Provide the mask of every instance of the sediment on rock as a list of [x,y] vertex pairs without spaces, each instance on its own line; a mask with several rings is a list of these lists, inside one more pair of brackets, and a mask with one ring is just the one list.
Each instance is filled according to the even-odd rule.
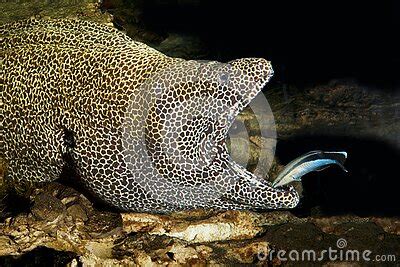
[[[400,249],[400,226],[398,218],[362,218],[355,216],[344,216],[299,218],[286,211],[277,211],[260,213],[248,211],[224,211],[196,210],[165,215],[138,213],[116,213],[96,210],[84,196],[75,190],[56,183],[52,183],[34,191],[33,204],[29,212],[8,218],[0,225],[0,256],[10,255],[19,256],[39,248],[44,247],[76,255],[72,261],[88,264],[97,264],[102,266],[132,264],[160,264],[175,263],[186,264],[219,263],[231,264],[265,262],[273,261],[268,256],[272,248],[289,249],[295,247],[300,248],[306,244],[317,250],[329,246],[333,246],[339,237],[345,237],[355,247],[364,248],[366,242],[375,248],[377,253],[391,245],[395,249]],[[369,230],[367,236],[359,236],[359,231]]]
[[76,18],[93,21],[112,26],[112,18],[110,14],[105,12],[100,12],[100,3],[96,0],[90,0],[70,1],[66,0],[54,1],[39,0],[35,1],[21,1],[7,0],[1,2],[0,25],[12,22],[18,20],[28,19],[32,17],[41,18],[51,17],[52,18]]

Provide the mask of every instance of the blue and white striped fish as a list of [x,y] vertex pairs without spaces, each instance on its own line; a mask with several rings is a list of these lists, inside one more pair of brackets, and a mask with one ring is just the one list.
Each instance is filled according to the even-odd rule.
[[346,173],[347,171],[343,164],[347,157],[347,152],[326,152],[317,150],[309,152],[297,158],[286,165],[284,169],[277,177],[274,181],[272,185],[274,188],[282,186],[294,181],[300,181],[302,176],[310,172],[323,170],[331,165],[337,165],[341,167]]

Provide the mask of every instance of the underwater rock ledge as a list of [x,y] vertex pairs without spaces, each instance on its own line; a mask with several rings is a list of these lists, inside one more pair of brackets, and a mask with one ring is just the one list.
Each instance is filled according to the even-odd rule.
[[[32,196],[33,204],[29,211],[6,219],[0,226],[0,256],[12,255],[18,256],[40,247],[45,247],[60,251],[76,253],[77,257],[73,261],[89,265],[94,264],[98,266],[147,264],[166,264],[177,263],[186,264],[217,263],[232,264],[258,262],[260,253],[267,255],[272,248],[288,249],[293,248],[306,248],[323,249],[334,244],[339,237],[345,238],[356,248],[370,245],[378,253],[394,243],[400,248],[400,221],[396,218],[362,218],[355,216],[344,216],[299,218],[287,211],[276,211],[259,213],[248,211],[229,211],[221,212],[206,210],[196,210],[165,215],[138,213],[119,213],[96,210],[88,199],[73,189],[57,183],[51,183],[44,187],[34,190]],[[360,236],[360,231],[369,231]],[[264,263],[269,262],[267,257]]]

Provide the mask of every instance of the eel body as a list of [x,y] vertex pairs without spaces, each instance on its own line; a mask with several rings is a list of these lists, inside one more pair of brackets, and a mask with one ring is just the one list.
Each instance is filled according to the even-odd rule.
[[72,160],[77,171],[86,184],[98,197],[120,209],[153,212],[165,212],[195,208],[240,209],[274,209],[295,207],[299,201],[299,196],[293,188],[274,188],[269,182],[257,177],[232,161],[224,144],[228,129],[235,117],[265,85],[273,74],[270,62],[259,58],[245,58],[226,63],[195,61],[169,57],[139,42],[134,41],[118,30],[91,22],[76,20],[24,20],[0,27],[1,49],[1,115],[2,132],[0,138],[1,154],[8,162],[7,176],[14,181],[48,182],[59,178],[67,157]]

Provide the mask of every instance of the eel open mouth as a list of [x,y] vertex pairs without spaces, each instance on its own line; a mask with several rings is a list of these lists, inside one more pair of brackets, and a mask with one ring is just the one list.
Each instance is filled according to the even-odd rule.
[[[279,182],[274,185],[264,179],[255,175],[233,161],[226,146],[228,131],[237,115],[255,98],[272,76],[273,72],[270,62],[257,58],[244,58],[226,63],[190,61],[179,62],[163,72],[159,73],[149,81],[149,87],[158,89],[148,90],[154,93],[149,109],[145,116],[145,126],[144,137],[146,149],[149,159],[149,169],[155,170],[146,183],[155,185],[152,190],[154,198],[179,206],[186,202],[188,207],[209,207],[234,209],[243,208],[268,209],[291,208],[297,205],[299,196],[292,187],[286,188],[281,186],[298,179],[307,172],[334,163],[343,165],[343,160],[332,153],[320,153],[308,154],[295,161],[279,178]],[[331,162],[325,162],[325,160],[330,158]],[[317,160],[318,154],[321,159]]]

